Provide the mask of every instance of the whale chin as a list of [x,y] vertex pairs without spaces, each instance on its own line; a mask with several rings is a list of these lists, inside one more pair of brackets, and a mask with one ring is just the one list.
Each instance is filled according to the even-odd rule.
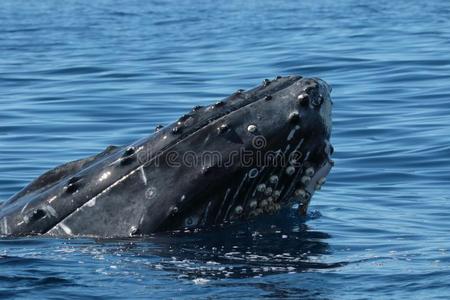
[[161,231],[198,228],[248,220],[266,214],[275,214],[283,207],[298,203],[299,214],[305,215],[312,196],[325,183],[325,179],[333,164],[331,157],[333,150],[330,142],[332,101],[330,97],[331,87],[323,80],[298,76],[279,77],[273,80],[264,80],[261,85],[247,91],[239,90],[228,97],[209,106],[197,106],[167,127],[157,126],[154,133],[129,145],[121,147],[110,146],[97,155],[65,164],[45,173],[0,206],[0,235],[9,236],[30,235],[110,237],[125,237],[142,236]]

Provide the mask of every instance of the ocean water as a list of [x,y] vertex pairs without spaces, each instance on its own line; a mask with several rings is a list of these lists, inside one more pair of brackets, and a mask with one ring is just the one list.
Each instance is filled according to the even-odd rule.
[[158,234],[146,239],[109,241],[88,239],[0,238],[0,298],[57,299],[121,299],[125,298],[168,299],[450,299],[450,4],[445,1],[359,1],[355,0],[281,1],[112,1],[1,0],[0,5],[0,201],[6,200],[36,176],[61,163],[96,153],[109,144],[126,144],[151,133],[156,124],[168,124],[195,105],[212,103],[240,88],[247,89],[277,75],[297,74],[321,77],[333,86],[333,138],[335,165],[326,185],[314,196],[307,221],[301,220],[290,211],[250,223],[208,232]]

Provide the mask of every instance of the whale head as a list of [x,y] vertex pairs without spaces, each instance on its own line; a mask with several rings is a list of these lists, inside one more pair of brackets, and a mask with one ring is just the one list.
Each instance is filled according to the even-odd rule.
[[20,235],[41,234],[59,236],[121,237],[146,235],[158,231],[205,227],[246,220],[260,215],[277,213],[282,207],[298,202],[300,214],[305,214],[314,191],[320,189],[333,164],[331,157],[333,150],[330,141],[332,125],[331,113],[332,109],[331,88],[327,83],[317,78],[303,78],[299,76],[287,76],[265,81],[259,86],[247,91],[239,90],[227,98],[205,107],[197,106],[170,125],[162,128],[158,126],[153,134],[124,147],[109,147],[98,155],[63,165],[47,172],[0,206],[0,235]]

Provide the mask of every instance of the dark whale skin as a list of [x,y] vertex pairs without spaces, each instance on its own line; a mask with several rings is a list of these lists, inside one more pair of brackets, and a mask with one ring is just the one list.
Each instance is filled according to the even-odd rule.
[[[42,175],[0,206],[0,235],[7,236],[36,235],[62,236],[123,237],[147,235],[154,232],[187,228],[197,228],[253,218],[261,214],[278,212],[282,206],[289,205],[293,200],[299,202],[299,212],[304,215],[315,189],[320,189],[333,164],[331,157],[333,149],[330,143],[332,102],[330,96],[331,89],[328,84],[317,78],[303,78],[299,76],[278,77],[273,80],[264,80],[262,85],[247,91],[240,90],[225,99],[207,107],[196,107],[174,123],[162,129],[158,127],[155,133],[130,145],[122,147],[111,146],[98,155],[62,165]],[[275,154],[280,155],[270,161],[266,161],[267,156],[273,158]],[[279,156],[284,162],[277,163]],[[185,162],[189,154],[190,163]]]

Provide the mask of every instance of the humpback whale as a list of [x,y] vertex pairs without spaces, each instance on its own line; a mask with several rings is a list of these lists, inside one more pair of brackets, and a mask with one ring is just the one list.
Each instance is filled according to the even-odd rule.
[[0,236],[40,235],[64,237],[82,236],[106,238],[144,236],[155,232],[182,229],[194,229],[243,221],[265,214],[275,214],[283,207],[297,203],[299,213],[305,215],[314,191],[321,188],[333,164],[331,157],[333,148],[330,142],[332,102],[330,97],[331,87],[324,81],[318,78],[305,78],[301,76],[279,76],[272,80],[265,79],[261,85],[247,91],[239,90],[223,100],[205,107],[197,106],[169,126],[157,126],[154,133],[129,145],[119,147],[110,146],[97,155],[64,164],[43,174],[15,195],[0,205]]

